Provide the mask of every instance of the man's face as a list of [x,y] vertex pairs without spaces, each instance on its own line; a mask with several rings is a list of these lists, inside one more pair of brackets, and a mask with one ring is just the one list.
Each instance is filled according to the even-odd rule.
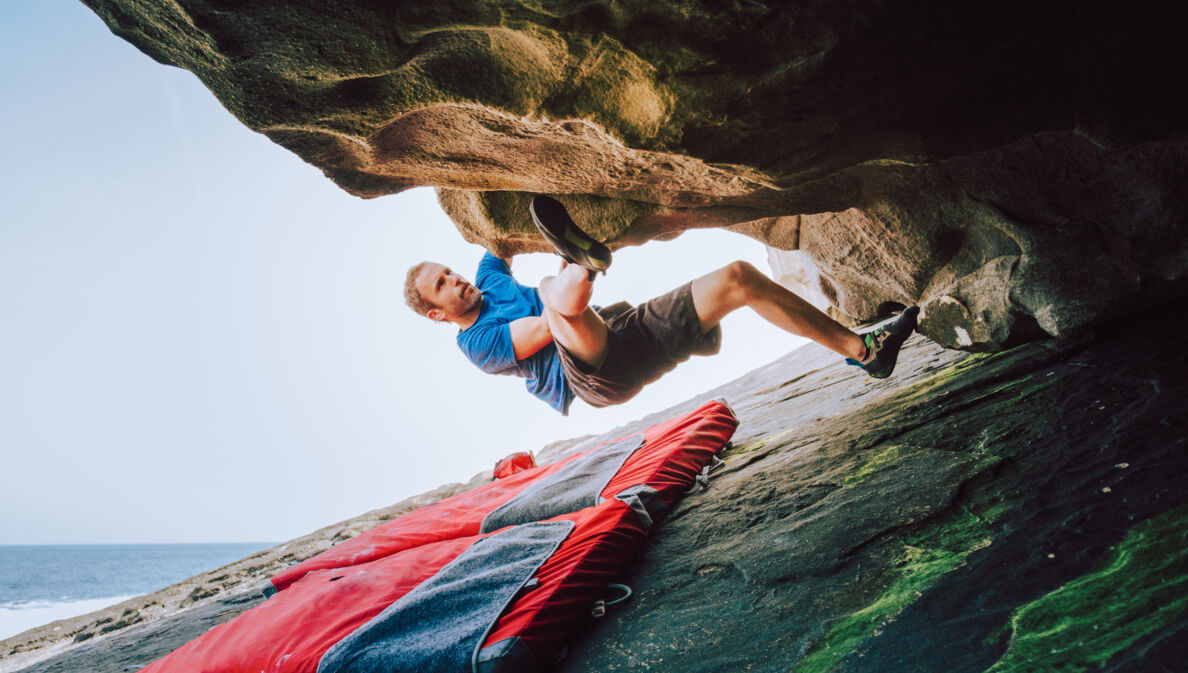
[[481,302],[481,294],[477,288],[445,266],[434,263],[425,265],[417,276],[415,284],[423,299],[436,307],[429,310],[428,317],[435,320],[453,320],[467,315],[477,309]]

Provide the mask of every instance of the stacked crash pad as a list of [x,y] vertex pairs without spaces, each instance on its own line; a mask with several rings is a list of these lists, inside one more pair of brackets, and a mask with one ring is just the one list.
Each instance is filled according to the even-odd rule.
[[503,673],[545,670],[605,589],[644,542],[653,523],[681,498],[733,434],[737,421],[726,403],[714,400],[689,413],[548,465],[532,468],[407,513],[290,568],[271,579],[273,594],[266,602],[213,629],[144,669],[147,673],[368,673],[377,672]]

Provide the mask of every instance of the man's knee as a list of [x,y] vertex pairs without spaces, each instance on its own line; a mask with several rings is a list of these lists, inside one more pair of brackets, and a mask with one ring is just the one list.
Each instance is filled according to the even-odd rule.
[[587,278],[585,269],[576,265],[571,264],[555,276],[545,277],[539,285],[539,295],[543,305],[547,308],[569,317],[577,316],[587,309],[593,287]]
[[731,290],[740,294],[744,303],[751,298],[755,290],[760,287],[763,281],[768,278],[747,261],[737,260],[722,268],[726,278],[726,284]]

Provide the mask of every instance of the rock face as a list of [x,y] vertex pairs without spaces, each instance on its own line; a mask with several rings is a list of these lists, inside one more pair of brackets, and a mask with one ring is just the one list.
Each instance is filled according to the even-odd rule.
[[[1183,670],[1188,648],[1188,499],[1183,485],[1188,469],[1188,351],[1167,347],[1177,328],[1174,315],[1159,315],[1086,341],[1028,344],[999,354],[965,356],[916,338],[909,342],[894,377],[882,383],[866,379],[817,346],[809,346],[715,391],[597,438],[553,445],[540,453],[542,460],[625,435],[720,395],[731,401],[741,423],[709,490],[687,496],[652,533],[652,539],[621,579],[636,590],[634,600],[587,625],[556,672],[645,671],[694,673],[858,671],[964,673],[1025,671],[1142,673]],[[261,600],[257,594],[230,592],[173,616],[102,635],[25,669],[26,673],[111,672],[147,663]],[[361,526],[349,522],[328,529],[297,556],[308,556]],[[456,485],[391,508],[393,513],[464,488]]]
[[464,236],[498,253],[543,249],[525,214],[529,192],[556,193],[584,227],[616,247],[671,236],[691,227],[731,227],[780,249],[805,251],[814,262],[811,281],[843,316],[867,321],[898,305],[922,305],[921,331],[944,346],[990,351],[1043,334],[1066,336],[1127,309],[1146,307],[1184,293],[1188,258],[1184,188],[1188,167],[1188,49],[1181,37],[1182,11],[1176,3],[1030,2],[807,0],[792,3],[499,0],[484,2],[226,2],[222,0],[84,0],[119,34],[158,61],[192,70],[239,120],[296,153],[348,191],[367,198],[431,184]]

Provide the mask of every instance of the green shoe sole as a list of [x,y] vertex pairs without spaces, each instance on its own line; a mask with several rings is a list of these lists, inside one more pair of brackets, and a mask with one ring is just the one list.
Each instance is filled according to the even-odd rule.
[[612,261],[612,253],[608,247],[590,237],[575,224],[563,205],[555,199],[542,195],[535,195],[532,200],[529,209],[534,225],[552,246],[558,255],[570,262],[583,267],[593,273],[605,273]]
[[899,353],[905,341],[914,331],[917,325],[919,308],[914,306],[906,309],[895,322],[864,335],[864,340],[869,348],[877,342],[878,344],[874,360],[864,364],[847,358],[848,363],[859,366],[873,378],[884,379],[891,375],[897,363]]

